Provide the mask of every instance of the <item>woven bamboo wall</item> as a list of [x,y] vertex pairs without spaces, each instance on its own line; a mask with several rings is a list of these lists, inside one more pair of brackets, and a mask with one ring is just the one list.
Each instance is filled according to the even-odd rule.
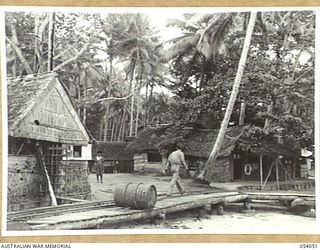
[[232,180],[231,170],[231,166],[229,157],[221,157],[217,159],[213,168],[210,168],[210,176],[212,176],[212,181],[215,182],[228,182]]
[[45,182],[43,177],[37,164],[37,160],[35,156],[31,155],[25,156],[17,156],[9,155],[8,164],[8,211],[14,211],[36,207],[48,205],[50,204],[50,200],[47,194],[45,187]]
[[63,188],[56,194],[65,197],[75,198],[80,199],[87,199],[90,193],[91,193],[91,189],[90,185],[88,181],[89,169],[88,161],[81,161],[71,160],[73,161],[68,161],[68,166],[64,168],[63,172],[64,174],[59,181],[59,182],[63,184]]

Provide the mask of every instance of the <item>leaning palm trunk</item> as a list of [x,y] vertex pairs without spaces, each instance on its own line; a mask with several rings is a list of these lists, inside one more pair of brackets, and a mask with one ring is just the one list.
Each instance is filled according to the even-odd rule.
[[228,104],[225,115],[223,120],[216,140],[213,149],[211,153],[204,169],[197,178],[210,182],[211,180],[211,173],[223,142],[223,141],[228,125],[233,109],[237,96],[241,82],[242,77],[248,53],[253,30],[256,17],[256,12],[251,12],[250,19],[248,26],[244,43],[241,56],[238,67],[236,77],[234,82],[233,87]]

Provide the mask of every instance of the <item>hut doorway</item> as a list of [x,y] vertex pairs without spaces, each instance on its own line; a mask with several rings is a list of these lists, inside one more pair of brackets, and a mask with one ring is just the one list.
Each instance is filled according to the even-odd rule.
[[238,180],[242,179],[243,175],[242,162],[240,156],[240,154],[234,153],[233,156],[233,167],[234,165],[233,174],[233,178],[234,180]]

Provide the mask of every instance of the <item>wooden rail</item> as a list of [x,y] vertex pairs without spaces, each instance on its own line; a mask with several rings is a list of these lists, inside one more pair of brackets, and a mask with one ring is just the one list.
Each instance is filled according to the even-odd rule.
[[15,212],[8,213],[7,219],[9,222],[12,221],[24,221],[33,218],[41,218],[55,215],[72,213],[90,210],[91,209],[97,209],[105,207],[114,205],[113,200],[108,200],[110,201],[99,201],[89,202],[91,201],[81,203],[71,204],[66,204],[60,205],[56,207],[43,207],[31,209]]

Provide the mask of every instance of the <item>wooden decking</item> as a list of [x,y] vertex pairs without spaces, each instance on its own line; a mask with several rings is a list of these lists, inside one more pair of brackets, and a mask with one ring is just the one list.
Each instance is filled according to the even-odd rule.
[[226,192],[218,193],[196,193],[183,196],[177,195],[170,197],[159,197],[154,209],[144,210],[134,210],[127,208],[117,207],[113,204],[106,205],[92,209],[77,211],[65,209],[65,212],[61,211],[56,215],[49,215],[40,218],[36,216],[30,217],[27,222],[33,230],[64,230],[77,229],[100,228],[106,228],[111,225],[117,224],[123,222],[127,222],[135,220],[150,218],[161,215],[196,208],[200,208],[209,204],[213,205],[217,204],[244,201],[247,197],[247,195],[239,192]]

